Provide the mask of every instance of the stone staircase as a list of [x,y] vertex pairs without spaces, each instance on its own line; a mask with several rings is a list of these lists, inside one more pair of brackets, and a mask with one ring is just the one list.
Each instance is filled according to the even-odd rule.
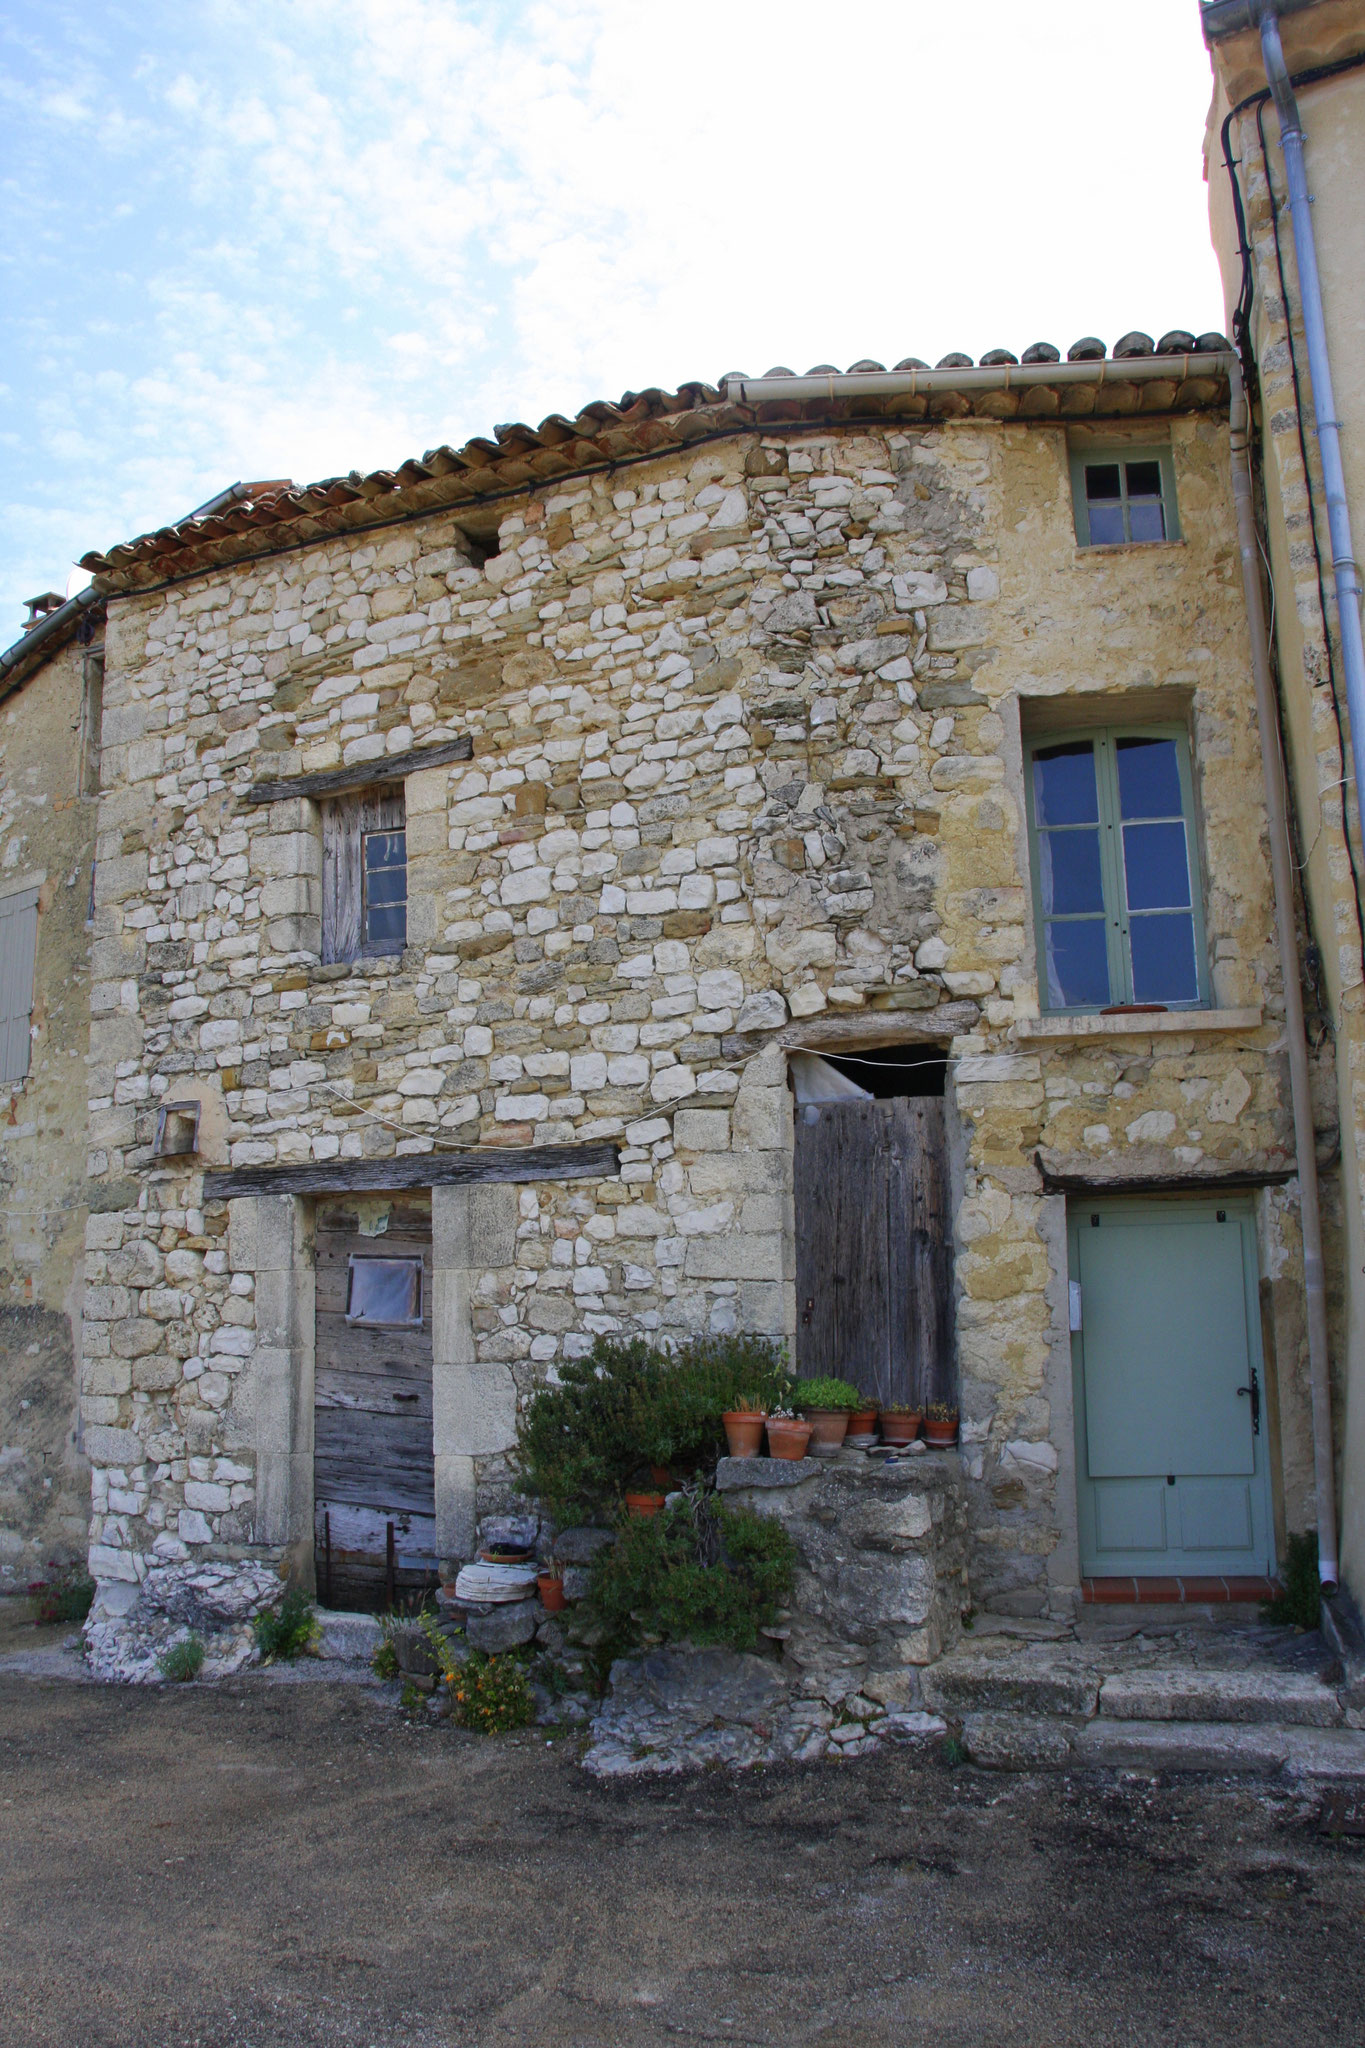
[[923,1673],[924,1700],[959,1736],[972,1762],[991,1769],[1118,1769],[1278,1773],[1300,1778],[1365,1777],[1365,1716],[1357,1702],[1357,1690],[1320,1636],[1290,1637],[1282,1630],[1243,1626],[1178,1626],[1155,1631],[1139,1622],[1126,1632],[1113,1628],[1046,1641],[1003,1630],[942,1659]]

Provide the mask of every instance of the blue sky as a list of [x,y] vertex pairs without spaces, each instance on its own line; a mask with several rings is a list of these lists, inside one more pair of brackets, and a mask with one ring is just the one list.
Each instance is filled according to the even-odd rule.
[[975,0],[970,8],[929,0],[702,0],[676,8],[633,0],[84,0],[9,0],[0,15],[0,465],[0,646],[17,635],[24,597],[67,584],[78,555],[175,519],[236,478],[315,477],[395,464],[434,445],[640,387],[743,370],[1022,348],[1033,340],[1223,326],[1222,294],[1209,247],[1200,149],[1210,80],[1194,0]]

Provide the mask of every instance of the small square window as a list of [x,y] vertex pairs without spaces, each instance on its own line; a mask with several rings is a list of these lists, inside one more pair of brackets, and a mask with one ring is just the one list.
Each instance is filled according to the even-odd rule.
[[346,1319],[349,1324],[418,1327],[422,1321],[422,1262],[420,1258],[401,1258],[352,1255],[348,1262],[348,1285]]
[[329,963],[400,953],[407,944],[407,885],[405,800],[401,784],[348,794],[326,805],[323,812],[323,893],[322,960]]
[[1169,449],[1079,447],[1072,450],[1073,499],[1078,543],[1082,546],[1151,544],[1178,538],[1173,468]]

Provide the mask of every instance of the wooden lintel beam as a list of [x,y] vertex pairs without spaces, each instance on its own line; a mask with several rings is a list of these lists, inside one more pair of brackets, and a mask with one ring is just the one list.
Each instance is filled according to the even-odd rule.
[[371,786],[402,780],[415,773],[472,758],[473,740],[467,735],[429,747],[413,748],[402,753],[331,770],[301,776],[253,783],[244,793],[243,801],[255,805],[306,797],[324,798]]
[[461,1152],[435,1152],[380,1158],[337,1160],[285,1166],[208,1170],[203,1176],[203,1198],[220,1200],[257,1195],[362,1193],[456,1185],[615,1177],[619,1170],[619,1148],[613,1140],[595,1143],[517,1148],[488,1147]]
[[1243,1168],[1203,1174],[1144,1176],[1125,1175],[1106,1178],[1101,1175],[1052,1170],[1038,1162],[1044,1192],[1089,1198],[1154,1194],[1184,1194],[1209,1197],[1285,1184],[1295,1177],[1293,1168]]

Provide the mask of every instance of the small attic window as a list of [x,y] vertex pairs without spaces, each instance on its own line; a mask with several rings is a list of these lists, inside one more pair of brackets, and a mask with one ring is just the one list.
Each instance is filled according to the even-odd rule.
[[1179,538],[1173,467],[1169,447],[1088,447],[1072,451],[1072,483],[1077,541],[1082,546],[1135,545],[1158,543]]
[[198,1102],[164,1103],[158,1111],[154,1148],[154,1155],[160,1157],[186,1156],[196,1153],[198,1146],[198,1130],[202,1106]]

